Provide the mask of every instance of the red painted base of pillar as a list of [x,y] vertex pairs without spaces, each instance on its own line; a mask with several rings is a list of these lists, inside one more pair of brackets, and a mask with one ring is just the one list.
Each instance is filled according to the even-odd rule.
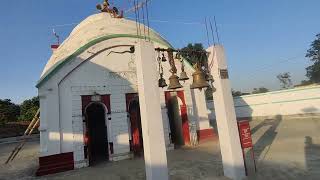
[[209,140],[216,140],[218,137],[214,129],[200,129],[202,130],[197,130],[198,141],[201,142]]
[[57,173],[66,171],[73,170],[74,169],[74,165],[73,152],[68,152],[70,153],[65,153],[47,156],[41,157],[39,157],[39,168],[36,173],[36,176],[40,176]]

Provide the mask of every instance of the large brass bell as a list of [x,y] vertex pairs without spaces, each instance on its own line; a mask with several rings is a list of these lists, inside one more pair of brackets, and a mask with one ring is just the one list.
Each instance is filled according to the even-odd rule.
[[167,86],[165,79],[163,78],[163,74],[160,74],[160,79],[158,81],[158,86],[162,88]]
[[181,88],[182,86],[179,81],[179,77],[174,74],[172,74],[169,78],[169,84],[168,89],[174,89]]
[[205,75],[202,71],[197,68],[196,67],[196,71],[192,74],[193,78],[193,82],[191,86],[190,87],[191,89],[195,89],[197,88],[201,90],[203,88],[209,87],[210,86],[206,80]]
[[180,74],[179,80],[182,81],[188,80],[189,78],[186,73],[185,71],[182,71]]

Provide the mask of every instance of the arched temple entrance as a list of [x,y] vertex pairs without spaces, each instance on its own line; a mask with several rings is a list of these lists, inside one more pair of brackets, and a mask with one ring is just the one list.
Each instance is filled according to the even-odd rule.
[[88,105],[85,111],[86,117],[86,122],[87,130],[86,135],[88,139],[87,139],[89,162],[90,166],[97,162],[105,160],[107,160],[109,156],[108,149],[108,148],[107,126],[105,122],[105,117],[106,113],[103,104],[94,102]]
[[140,108],[138,96],[137,94],[126,94],[127,107],[127,111],[129,116],[130,132],[130,138],[131,136],[130,145],[130,149],[134,154],[136,156],[141,156],[143,152],[143,146],[142,129],[140,112]]

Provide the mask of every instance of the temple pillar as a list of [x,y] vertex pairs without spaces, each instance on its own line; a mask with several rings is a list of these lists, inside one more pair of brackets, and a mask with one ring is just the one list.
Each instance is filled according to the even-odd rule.
[[217,125],[219,136],[220,147],[222,156],[223,167],[224,171],[224,175],[229,178],[239,180],[245,178],[245,172],[243,156],[240,142],[233,99],[231,91],[230,82],[228,74],[226,61],[224,52],[224,48],[220,45],[217,45],[207,48],[210,53],[208,60],[209,60],[209,67],[213,76],[215,81],[214,84],[216,90],[213,94],[214,103],[216,118]]
[[157,81],[158,74],[156,68],[156,60],[154,47],[153,43],[142,40],[140,40],[136,47],[136,63],[137,71],[138,87],[140,107],[143,139],[144,154],[146,175],[147,180],[168,180],[168,175],[167,160],[165,143],[164,136],[163,122],[161,112],[160,99],[159,88],[157,84],[158,80]]

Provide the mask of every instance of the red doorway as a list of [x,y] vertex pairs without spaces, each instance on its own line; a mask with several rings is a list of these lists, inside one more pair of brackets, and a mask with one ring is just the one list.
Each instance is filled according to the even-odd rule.
[[126,108],[129,115],[130,125],[130,134],[131,138],[130,143],[130,149],[134,154],[136,156],[141,156],[143,152],[143,146],[142,129],[140,111],[140,107],[139,103],[138,94],[136,93],[129,93],[131,94],[126,94]]
[[109,159],[109,147],[112,149],[112,144],[109,146],[108,139],[108,134],[106,120],[106,114],[110,114],[110,95],[86,95],[82,97],[82,113],[83,117],[84,137],[84,153],[85,159],[89,159],[89,164],[90,166],[98,162]]
[[[189,123],[187,112],[187,107],[185,101],[184,92],[182,91],[166,91],[165,94],[166,108],[167,106],[168,110],[169,121],[173,121],[172,120],[170,113],[173,107],[171,102],[174,100],[175,96],[179,98],[181,100],[180,106],[180,111],[181,123],[182,133],[184,144],[190,144],[190,140]],[[177,128],[172,125],[172,122],[169,122],[170,124],[171,133],[175,133],[177,131],[173,128]],[[174,144],[176,143],[175,140],[176,139],[174,134],[171,134],[171,139]]]

